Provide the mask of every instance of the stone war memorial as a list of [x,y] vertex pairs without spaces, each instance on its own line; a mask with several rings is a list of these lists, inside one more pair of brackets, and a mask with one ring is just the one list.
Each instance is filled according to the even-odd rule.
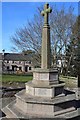
[[42,46],[41,57],[41,68],[35,68],[33,72],[33,80],[29,82],[26,83],[26,88],[15,95],[16,97],[15,101],[13,101],[3,109],[4,113],[6,114],[6,118],[23,118],[27,119],[32,118],[64,118],[66,119],[75,117],[79,115],[79,111],[76,97],[75,92],[74,92],[64,89],[65,83],[59,81],[59,75],[57,67],[55,65],[52,69],[51,64],[51,52],[50,35],[49,16],[49,15],[52,11],[51,7],[50,9],[48,2],[44,5],[44,9],[41,13],[41,14],[44,18],[44,23],[42,33]]

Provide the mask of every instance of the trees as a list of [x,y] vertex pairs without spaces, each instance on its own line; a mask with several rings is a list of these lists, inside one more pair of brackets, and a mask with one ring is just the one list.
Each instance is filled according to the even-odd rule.
[[19,28],[16,32],[11,38],[11,42],[12,40],[14,47],[13,45],[13,49],[19,50],[22,51],[32,50],[35,54],[34,59],[35,59],[35,63],[36,61],[39,65],[41,58],[40,60],[41,56],[40,54],[41,48],[41,36],[43,35],[41,35],[43,20],[42,22],[42,18],[40,14],[40,9],[38,9],[38,12],[35,16],[34,14],[34,18],[33,21],[29,22],[31,21],[28,21],[28,25],[26,27],[26,24],[23,28]]
[[71,39],[68,46],[67,45],[66,54],[66,58],[68,62],[67,65],[67,74],[69,69],[71,75],[76,76],[78,76],[76,75],[80,76],[80,66],[79,68],[80,64],[80,40],[79,36],[80,32],[80,16],[78,16],[74,25],[73,26]]
[[71,39],[68,45],[67,44],[66,53],[66,57],[65,55],[67,62],[66,74],[67,76],[69,71],[69,75],[73,76],[77,76],[77,75],[76,71],[77,73],[76,68],[76,61],[75,63],[76,56],[76,48],[75,41],[72,37]]
[[[52,45],[53,55],[55,58],[55,53],[57,57],[58,55],[61,61],[61,69],[62,69],[61,71],[63,72],[63,69],[66,65],[63,66],[63,59],[65,59],[64,57],[66,53],[66,49],[68,44],[69,44],[72,34],[72,29],[75,22],[76,18],[73,14],[73,9],[71,6],[67,11],[66,13],[65,10],[66,12],[65,7],[63,6],[60,11],[56,8],[52,9],[54,10],[52,15],[51,16],[50,23],[51,21],[51,29]],[[64,64],[66,64],[66,59],[65,62]]]
[[[72,32],[72,28],[75,21],[75,16],[73,14],[73,9],[71,6],[67,11],[66,13],[65,7],[62,7],[61,10],[58,10],[54,5],[53,10],[53,11],[50,16],[51,35],[51,47],[52,55],[54,56],[53,59],[56,58],[57,55],[60,55],[61,62],[63,58],[62,55],[66,53],[66,49],[67,45],[70,40],[70,39]],[[18,49],[22,51],[25,50],[25,51],[27,50],[31,50],[35,52],[35,55],[34,60],[36,60],[40,65],[41,55],[41,46],[42,30],[43,22],[43,18],[40,13],[42,9],[42,7],[40,7],[39,9],[38,7],[37,13],[34,17],[33,21],[28,21],[28,25],[26,27],[26,24],[23,28],[19,28],[16,32],[11,38],[12,42],[13,40],[14,48]]]
[[78,85],[80,88],[80,15],[78,16],[73,28],[73,34],[76,41],[76,67],[78,79]]

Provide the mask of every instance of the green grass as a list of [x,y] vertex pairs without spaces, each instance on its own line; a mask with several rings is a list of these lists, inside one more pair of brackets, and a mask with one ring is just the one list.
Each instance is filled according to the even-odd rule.
[[2,79],[2,75],[0,73],[0,82]]
[[32,80],[32,75],[12,75],[4,74],[6,75],[2,75],[2,82],[26,82]]
[[[29,81],[32,80],[32,75],[16,75],[12,74],[14,75],[3,74],[2,77],[2,81],[3,83],[14,82],[23,82],[24,83]],[[65,82],[65,86],[68,87],[76,87],[76,85],[74,81],[75,80],[77,79],[75,77],[65,76],[60,76],[60,80]],[[1,74],[0,77],[1,78]],[[1,82],[1,79],[0,80]]]

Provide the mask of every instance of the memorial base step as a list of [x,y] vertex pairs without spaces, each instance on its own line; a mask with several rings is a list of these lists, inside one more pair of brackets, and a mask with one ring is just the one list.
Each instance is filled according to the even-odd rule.
[[29,113],[31,114],[27,113],[25,114],[23,111],[16,106],[15,107],[16,101],[14,101],[9,104],[9,105],[2,109],[2,111],[6,114],[6,118],[15,118],[15,120],[20,120],[21,118],[24,119],[28,119],[28,120],[32,118],[34,119],[38,118],[42,120],[44,120],[45,117],[46,119],[50,118],[48,119],[52,118],[50,119],[55,118],[60,118],[58,119],[62,118],[63,119],[64,117],[65,120],[79,116],[80,112],[80,109],[78,110],[79,109],[65,113],[58,115],[54,116],[50,115],[51,116],[47,115],[49,116],[45,115],[47,116],[42,115],[34,114]]
[[16,94],[16,101],[15,106],[20,109],[26,114],[26,113],[31,114],[29,113],[36,115],[34,114],[43,115],[41,116],[45,115],[49,116],[53,116],[69,112],[76,110],[75,105],[75,99],[74,101],[75,97],[75,94],[72,94],[64,96],[59,96],[55,97],[52,99],[45,97],[47,98],[43,97],[36,97],[35,95],[35,97],[31,95],[25,93],[27,92],[24,90]]

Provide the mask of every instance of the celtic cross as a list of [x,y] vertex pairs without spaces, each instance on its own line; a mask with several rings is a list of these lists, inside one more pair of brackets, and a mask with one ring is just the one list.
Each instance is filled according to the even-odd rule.
[[53,12],[52,11],[52,9],[50,8],[48,3],[46,3],[44,7],[44,9],[41,13],[42,16],[44,16],[44,24],[48,24],[48,19],[49,13]]

